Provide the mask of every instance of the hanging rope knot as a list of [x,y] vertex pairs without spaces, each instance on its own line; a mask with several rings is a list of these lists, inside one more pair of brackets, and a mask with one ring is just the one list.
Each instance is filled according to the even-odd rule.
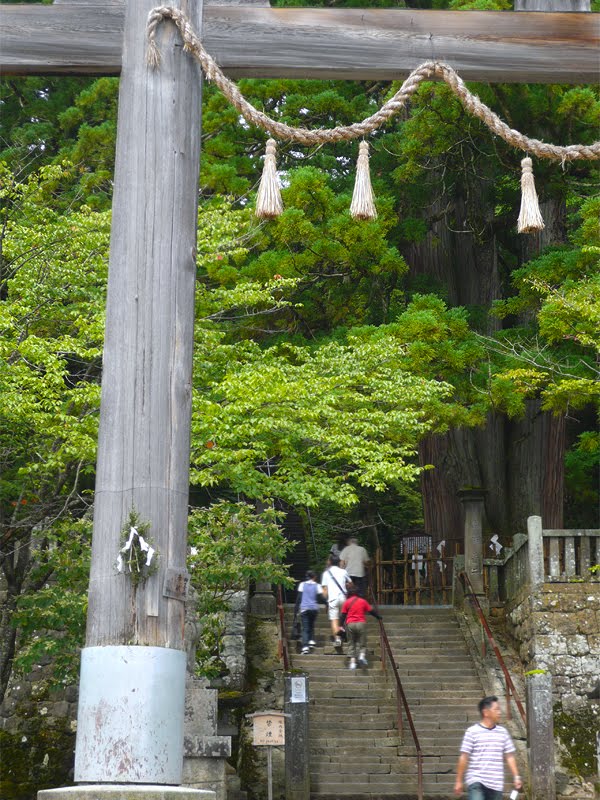
[[356,177],[352,200],[350,208],[350,214],[354,219],[365,220],[372,220],[377,218],[377,213],[375,205],[370,176],[369,163],[369,147],[368,142],[362,141],[359,146],[359,156],[358,156]]
[[[423,81],[437,76],[446,83],[467,111],[482,121],[494,135],[498,136],[514,148],[531,153],[539,158],[561,162],[600,159],[600,142],[587,145],[558,146],[530,138],[508,126],[476,96],[471,93],[455,70],[446,63],[432,61],[424,62],[409,75],[395,95],[372,115],[357,123],[333,128],[312,130],[293,127],[274,120],[258,110],[244,98],[236,85],[224,75],[219,66],[205,49],[182,10],[160,5],[149,13],[147,25],[148,42],[146,58],[150,67],[157,68],[160,63],[160,55],[156,39],[157,26],[165,19],[171,19],[179,30],[186,50],[190,52],[199,63],[207,79],[216,85],[229,101],[250,124],[265,130],[273,137],[312,146],[327,143],[363,138],[384,124],[404,107]],[[524,169],[522,184],[530,211],[534,216],[532,196],[536,194],[532,173]],[[268,151],[262,176],[267,170],[277,173]],[[364,169],[365,159],[368,173],[368,152],[361,163],[360,154],[357,172]],[[269,191],[274,191],[274,181],[268,179]],[[366,179],[363,172],[362,187],[366,193]],[[277,202],[273,195],[273,207],[267,203],[267,208],[274,208]]]
[[271,138],[267,141],[263,170],[257,196],[257,200],[255,214],[258,218],[265,219],[271,219],[280,216],[283,210],[283,206],[280,189],[276,163],[276,141]]
[[533,174],[532,159],[528,157],[524,157],[521,162],[522,173],[521,180],[521,188],[522,194],[520,211],[518,221],[517,229],[519,233],[529,233],[543,230],[545,226],[540,209]]

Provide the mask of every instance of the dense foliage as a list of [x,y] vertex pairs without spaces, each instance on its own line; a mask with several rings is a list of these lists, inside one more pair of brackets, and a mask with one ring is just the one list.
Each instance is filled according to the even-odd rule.
[[[359,225],[348,216],[357,144],[328,146],[312,151],[284,144],[280,160],[286,210],[279,220],[259,225],[250,214],[262,160],[265,135],[244,125],[220,94],[209,86],[204,96],[191,479],[209,502],[225,497],[262,502],[284,500],[301,510],[325,553],[327,540],[349,531],[389,543],[403,530],[422,525],[428,492],[419,497],[420,444],[450,432],[486,431],[502,424],[502,441],[523,440],[518,422],[545,410],[565,419],[567,452],[555,455],[566,467],[566,524],[597,527],[599,440],[597,433],[600,252],[595,172],[589,164],[535,165],[536,179],[548,230],[539,240],[516,238],[520,158],[465,112],[444,85],[422,85],[407,114],[373,136],[372,174],[380,217]],[[8,78],[0,84],[1,233],[0,282],[0,560],[9,591],[2,612],[2,687],[8,681],[15,645],[11,615],[23,631],[20,665],[24,670],[49,649],[64,677],[82,633],[97,421],[118,79]],[[253,520],[246,506],[217,505],[191,516],[192,567],[214,565],[215,583],[199,601],[208,615],[221,608],[216,585],[235,587],[265,571],[265,551],[286,559],[277,519]],[[598,128],[600,105],[595,87],[476,85],[474,90],[511,125],[545,141],[592,142]],[[239,86],[252,102],[283,121],[315,127],[353,122],[373,112],[397,87],[381,82],[243,80]],[[436,2],[435,7],[505,8],[495,0]],[[515,530],[513,518],[504,527],[488,502],[489,527],[505,536]],[[455,484],[467,481],[460,455],[452,460]],[[46,627],[61,633],[56,645],[35,633]],[[249,550],[241,553],[234,533],[241,524]],[[505,457],[489,446],[481,457],[491,462]],[[470,484],[486,472],[469,462]],[[508,488],[497,503],[515,506]]]

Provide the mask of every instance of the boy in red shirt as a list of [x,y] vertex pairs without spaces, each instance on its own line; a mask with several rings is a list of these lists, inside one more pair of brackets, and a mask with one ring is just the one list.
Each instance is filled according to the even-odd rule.
[[349,669],[353,670],[357,669],[357,663],[364,667],[369,666],[366,658],[367,640],[367,633],[366,614],[369,613],[377,619],[382,618],[365,599],[357,594],[354,586],[350,583],[347,587],[348,597],[342,607],[342,618],[348,637],[350,658]]

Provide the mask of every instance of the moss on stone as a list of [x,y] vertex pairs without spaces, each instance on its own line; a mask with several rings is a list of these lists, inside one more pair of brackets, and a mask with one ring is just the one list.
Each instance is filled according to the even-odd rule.
[[554,705],[554,725],[555,735],[559,740],[564,749],[562,760],[566,768],[581,778],[589,778],[596,774],[596,737],[600,727],[600,713],[589,707],[566,711],[560,702]]
[[55,720],[50,722],[44,717],[28,717],[19,733],[10,733],[0,730],[0,751],[2,755],[3,767],[0,779],[0,797],[4,800],[34,800],[39,790],[73,785],[72,776],[75,736],[67,720]]

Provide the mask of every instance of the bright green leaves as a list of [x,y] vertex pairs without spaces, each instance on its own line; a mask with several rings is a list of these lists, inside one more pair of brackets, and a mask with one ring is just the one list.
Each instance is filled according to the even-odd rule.
[[254,506],[241,502],[236,503],[221,501],[207,508],[193,509],[189,519],[189,547],[188,568],[197,593],[197,610],[200,615],[226,610],[228,602],[234,592],[245,589],[250,581],[259,580],[280,584],[288,581],[285,560],[292,546],[285,538],[278,522],[281,515],[268,506],[258,512]]
[[311,338],[314,332],[327,333],[336,328],[389,320],[391,299],[401,277],[407,269],[404,259],[395,247],[389,244],[386,237],[394,222],[389,202],[378,198],[379,219],[371,222],[358,224],[349,216],[350,194],[337,194],[331,187],[326,175],[313,167],[305,167],[290,173],[288,186],[282,192],[285,208],[281,217],[263,227],[246,262],[240,266],[240,278],[263,282],[278,276],[298,280],[298,290],[290,297],[296,305],[294,312],[282,317],[279,328]]
[[296,505],[314,506],[325,499],[347,507],[358,500],[358,486],[368,486],[382,492],[392,481],[413,481],[420,472],[414,461],[418,440],[440,423],[444,404],[452,389],[446,384],[414,376],[407,371],[404,346],[392,336],[363,340],[351,338],[347,344],[330,342],[311,350],[288,345],[261,350],[257,349],[240,354],[237,363],[232,359],[220,379],[206,392],[200,386],[194,391],[192,481],[199,484],[228,486],[251,497],[278,497]]
[[[86,209],[67,215],[58,214],[40,203],[65,173],[61,167],[46,167],[13,194],[13,206],[6,224],[3,260],[5,272],[9,277],[4,286],[6,298],[0,305],[0,349],[3,426],[8,430],[27,430],[27,442],[31,455],[19,468],[31,483],[30,492],[39,493],[39,484],[52,485],[70,464],[92,465],[95,457],[100,368],[103,336],[106,263],[110,221],[108,214],[96,214]],[[12,444],[18,449],[25,445],[15,436]]]
[[596,197],[583,203],[580,209],[582,225],[573,236],[572,245],[548,250],[539,257],[512,274],[517,295],[495,305],[496,314],[502,317],[512,314],[528,315],[530,322],[529,326],[513,327],[489,342],[490,349],[496,353],[495,375],[492,380],[492,393],[497,404],[513,415],[523,412],[525,397],[541,396],[543,408],[559,413],[569,409],[583,409],[587,404],[599,405],[600,389],[597,356],[600,349],[600,236],[597,223],[600,201]]
[[196,650],[196,667],[199,674],[209,677],[219,676],[224,666],[219,658],[225,626],[224,612],[228,611],[235,593],[246,588],[251,581],[263,581],[291,586],[293,582],[287,576],[286,559],[293,545],[285,537],[278,523],[282,515],[269,506],[259,509],[246,503],[221,501],[206,508],[193,509],[189,519],[189,547],[188,566],[194,591],[195,611],[202,631]]
[[19,598],[12,623],[18,627],[21,635],[20,644],[14,663],[16,671],[21,674],[29,674],[36,665],[50,658],[54,682],[73,683],[77,681],[79,665],[79,650],[84,640],[87,605],[87,593],[91,548],[91,521],[65,518],[36,538],[32,549],[36,564],[29,577],[30,588],[35,589]]

